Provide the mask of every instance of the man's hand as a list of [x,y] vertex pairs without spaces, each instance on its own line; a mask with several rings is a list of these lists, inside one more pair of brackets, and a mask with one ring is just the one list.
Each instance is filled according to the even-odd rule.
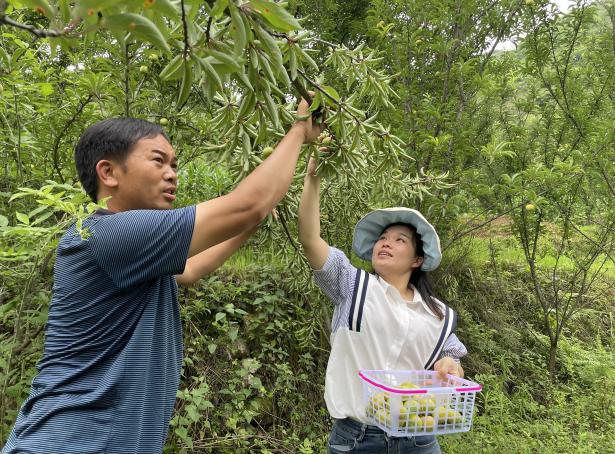
[[434,369],[437,373],[438,377],[442,380],[446,380],[448,374],[460,377],[464,377],[464,371],[460,364],[456,362],[453,358],[449,357],[444,357],[437,361],[434,366]]
[[[300,130],[302,133],[304,138],[303,143],[310,143],[316,139],[322,131],[322,124],[315,122],[313,117],[309,111],[309,106],[306,100],[302,99],[298,107],[296,114],[298,118],[308,117],[304,120],[297,120],[291,129],[294,130]],[[313,96],[313,91],[309,93]]]

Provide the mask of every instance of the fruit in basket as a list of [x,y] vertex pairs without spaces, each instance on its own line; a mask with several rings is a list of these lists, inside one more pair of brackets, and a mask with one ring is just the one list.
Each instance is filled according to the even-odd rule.
[[389,399],[389,397],[386,393],[382,392],[380,392],[371,396],[370,401],[370,405],[374,408],[382,408],[386,407]]
[[419,388],[419,386],[411,382],[403,382],[397,387],[399,388],[408,389],[412,389]]
[[404,398],[402,398],[402,402],[403,404],[406,408],[408,413],[417,413],[420,411],[421,405],[419,399],[412,397],[408,397],[404,402]]
[[434,427],[435,423],[435,420],[433,416],[428,415],[423,418],[423,425],[426,431],[432,431]]
[[441,406],[436,409],[435,413],[437,417],[439,422],[444,423],[448,418],[448,409],[445,407]]
[[391,419],[389,414],[386,409],[382,408],[376,412],[376,413],[374,417],[377,422],[386,426],[389,427],[391,426]]
[[450,423],[462,423],[463,421],[463,417],[461,413],[452,409],[448,409],[447,421]]
[[431,398],[420,398],[419,401],[420,406],[419,410],[423,412],[430,412],[436,409],[436,403],[435,399]]
[[422,423],[422,418],[415,414],[411,414],[407,416],[405,415],[402,417],[400,414],[399,427],[402,429],[413,429],[416,427],[421,427]]

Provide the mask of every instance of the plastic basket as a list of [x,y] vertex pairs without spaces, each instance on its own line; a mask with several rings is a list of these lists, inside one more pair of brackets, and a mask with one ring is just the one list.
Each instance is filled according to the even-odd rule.
[[476,393],[482,390],[482,385],[457,377],[448,375],[446,380],[439,379],[435,371],[363,370],[358,373],[363,382],[363,393],[366,415],[371,424],[376,425],[392,436],[410,436],[430,434],[444,434],[469,431],[471,427]]

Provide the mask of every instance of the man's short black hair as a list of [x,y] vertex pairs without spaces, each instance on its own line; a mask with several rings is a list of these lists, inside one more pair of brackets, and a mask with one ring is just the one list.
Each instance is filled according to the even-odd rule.
[[96,171],[96,166],[99,161],[111,159],[123,163],[139,140],[145,138],[151,138],[161,135],[169,140],[162,127],[158,125],[145,120],[132,118],[113,118],[98,122],[86,129],[79,139],[75,149],[75,162],[79,178],[86,193],[96,202],[98,189],[98,177]]

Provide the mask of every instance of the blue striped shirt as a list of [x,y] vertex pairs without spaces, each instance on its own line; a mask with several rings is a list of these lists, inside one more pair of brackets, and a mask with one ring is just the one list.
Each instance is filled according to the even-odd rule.
[[22,406],[9,439],[1,453],[71,454],[160,453],[165,440],[178,386],[182,361],[182,338],[176,284],[173,275],[183,272],[194,227],[195,206],[173,210],[138,210],[115,213],[100,211],[83,222],[91,235],[85,239],[71,226],[59,243],[54,271],[54,282],[45,337],[44,351],[29,396]]

